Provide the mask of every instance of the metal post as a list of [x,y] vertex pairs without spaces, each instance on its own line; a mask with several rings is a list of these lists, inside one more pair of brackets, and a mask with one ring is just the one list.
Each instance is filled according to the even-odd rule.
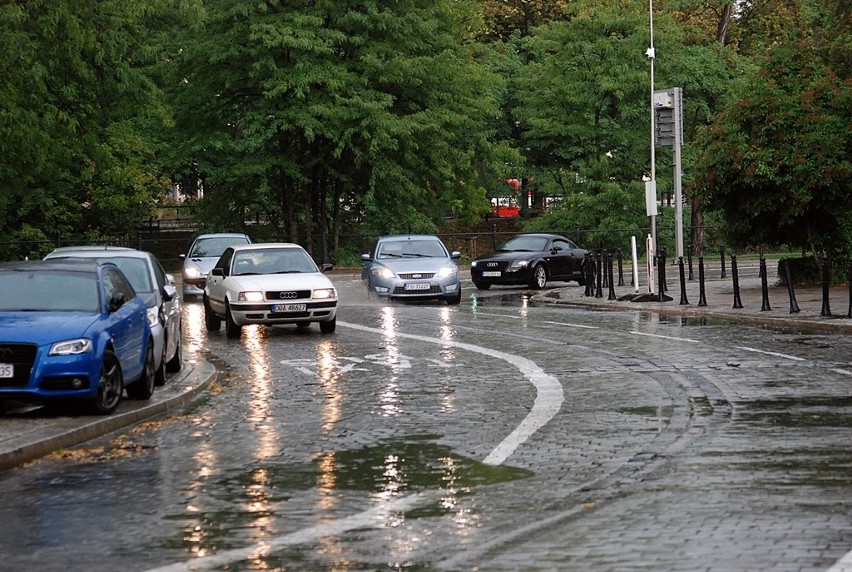
[[688,281],[694,281],[693,266],[693,249],[691,243],[687,247],[688,272]]
[[849,308],[847,318],[852,318],[852,263],[850,263],[848,271],[847,279],[849,292]]
[[705,287],[704,264],[704,260],[702,254],[699,257],[699,282],[700,286],[699,293],[699,299],[698,306],[702,307],[707,306],[706,294]]
[[585,288],[584,296],[589,297],[593,295],[593,285],[595,273],[594,270],[594,261],[591,253],[587,252],[584,256],[583,269]]
[[613,277],[614,268],[613,259],[611,254],[608,259],[607,271],[609,280],[608,281],[609,287],[608,296],[608,300],[615,300],[617,297],[615,292],[614,275]]
[[724,246],[720,246],[721,268],[721,277],[722,279],[726,278],[726,273],[725,252],[725,248]]
[[683,257],[681,256],[678,260],[679,269],[680,287],[681,296],[680,299],[680,305],[689,305],[687,297],[686,289],[685,270]]
[[618,286],[625,286],[623,271],[623,254],[620,248],[617,251],[618,277],[619,275],[618,282]]
[[830,270],[829,260],[827,256],[823,256],[822,261],[822,303],[821,316],[831,316],[832,314],[830,309],[829,300]]
[[736,257],[736,254],[731,254],[731,269],[733,282],[734,292],[734,299],[733,308],[738,309],[743,307],[742,304],[740,294],[738,276]]
[[662,302],[666,301],[666,297],[664,292],[665,288],[665,250],[663,250],[658,257],[659,289],[658,297],[659,296],[658,302]]
[[610,252],[606,250],[602,250],[603,272],[603,280],[602,284],[603,288],[608,288],[609,284],[609,277],[608,268],[611,261],[611,256]]
[[760,260],[760,274],[762,289],[762,304],[761,311],[767,311],[771,310],[768,294],[768,283],[766,261],[761,251]]
[[598,254],[596,256],[595,266],[596,274],[596,283],[595,298],[603,298],[602,289],[602,252],[598,250]]
[[784,261],[785,267],[785,273],[788,290],[790,301],[790,309],[789,313],[799,313],[800,309],[797,303],[795,296],[794,287],[792,279],[792,275],[790,267],[789,260],[785,259]]

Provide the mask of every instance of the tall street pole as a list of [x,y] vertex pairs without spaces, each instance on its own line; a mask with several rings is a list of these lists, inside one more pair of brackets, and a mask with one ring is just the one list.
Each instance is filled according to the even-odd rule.
[[[655,165],[655,119],[654,96],[655,89],[654,72],[655,51],[654,44],[653,21],[653,0],[649,0],[650,42],[650,47],[645,54],[650,60],[650,104],[651,124],[650,134],[651,152],[650,189],[654,196],[648,197],[649,192],[646,188],[646,203],[653,200],[653,204],[647,205],[651,218],[651,230],[652,244],[654,251],[656,251],[657,240],[656,217],[656,188]],[[655,252],[650,252],[649,257],[654,256]]]

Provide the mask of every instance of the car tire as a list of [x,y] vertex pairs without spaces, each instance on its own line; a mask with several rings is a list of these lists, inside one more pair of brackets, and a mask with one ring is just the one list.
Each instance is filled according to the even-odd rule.
[[103,358],[100,378],[98,382],[97,395],[91,404],[92,411],[97,414],[106,415],[113,413],[120,403],[124,388],[123,377],[119,361],[112,351],[106,350]]
[[319,322],[320,329],[321,333],[326,334],[330,334],[335,332],[336,328],[336,317],[329,321],[323,321]]
[[454,296],[450,297],[446,299],[446,303],[449,305],[459,305],[461,301],[462,295],[461,291],[460,291]]
[[547,272],[545,266],[542,264],[537,264],[533,270],[533,274],[531,280],[529,284],[530,288],[540,290],[544,288],[546,284],[547,280]]
[[208,332],[218,332],[221,326],[221,319],[215,315],[210,307],[207,297],[205,296],[203,300],[204,313],[205,327]]
[[477,281],[478,280],[473,280],[474,285],[477,289],[482,290],[488,290],[491,286],[491,284],[487,282]]
[[178,373],[182,368],[182,323],[178,323],[178,338],[176,342],[176,346],[174,355],[166,364],[166,371],[170,373]]
[[149,340],[143,372],[140,379],[126,387],[127,393],[130,398],[138,400],[147,400],[153,395],[156,383],[156,374],[154,366],[155,362],[154,360],[153,341]]
[[241,334],[241,326],[236,323],[233,318],[230,308],[230,304],[226,300],[225,311],[225,330],[227,338],[239,338]]

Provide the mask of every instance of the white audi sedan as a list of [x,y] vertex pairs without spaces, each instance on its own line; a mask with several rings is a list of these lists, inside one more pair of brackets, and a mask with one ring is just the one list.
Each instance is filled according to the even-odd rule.
[[337,291],[324,273],[332,268],[332,264],[324,264],[322,271],[307,252],[300,245],[289,243],[263,243],[231,246],[226,249],[207,276],[203,297],[206,329],[211,332],[218,331],[223,320],[227,337],[239,337],[244,324],[294,324],[298,327],[307,327],[313,322],[318,322],[322,333],[333,333],[336,327]]

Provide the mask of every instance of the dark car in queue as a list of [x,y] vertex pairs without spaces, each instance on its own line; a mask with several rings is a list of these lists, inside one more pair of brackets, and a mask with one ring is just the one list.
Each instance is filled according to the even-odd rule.
[[456,305],[460,303],[462,294],[459,269],[456,262],[462,254],[457,251],[450,252],[439,238],[433,235],[395,235],[380,237],[369,253],[362,254],[362,279],[370,292],[379,297],[400,300],[416,301],[429,300],[444,300],[447,304]]
[[7,401],[32,401],[48,403],[84,402],[94,413],[111,414],[119,404],[124,390],[133,399],[150,399],[155,387],[154,347],[145,304],[118,267],[111,262],[77,261],[32,261],[0,263],[0,406]]
[[503,244],[494,252],[476,259],[472,261],[470,270],[473,283],[478,289],[485,290],[494,285],[502,285],[527,286],[533,289],[543,289],[548,281],[577,281],[580,285],[585,285],[584,272],[584,262],[589,251],[579,247],[572,241],[561,235],[541,233],[529,233],[514,236]]

